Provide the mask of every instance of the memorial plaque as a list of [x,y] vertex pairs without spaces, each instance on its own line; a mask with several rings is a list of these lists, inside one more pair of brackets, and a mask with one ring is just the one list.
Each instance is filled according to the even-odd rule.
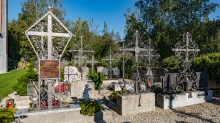
[[40,78],[59,78],[59,60],[40,60]]

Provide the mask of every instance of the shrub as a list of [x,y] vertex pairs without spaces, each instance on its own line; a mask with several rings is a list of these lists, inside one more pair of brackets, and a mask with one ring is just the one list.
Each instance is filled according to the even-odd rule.
[[220,68],[219,70],[220,66],[220,53],[213,53],[209,54],[202,55],[199,57],[197,57],[191,60],[192,68],[193,69],[196,71],[207,71],[207,72],[209,75],[209,79],[218,82],[216,83],[220,83]]
[[80,102],[80,106],[81,108],[80,113],[85,115],[94,116],[96,112],[103,110],[102,109],[100,105],[93,101],[85,101],[81,103]]
[[161,65],[161,67],[170,67],[175,69],[180,67],[181,61],[178,57],[174,56],[169,56],[171,57],[168,57],[162,60]]
[[27,71],[21,76],[18,78],[17,77],[18,82],[13,85],[12,88],[13,90],[17,92],[17,94],[19,94],[21,96],[26,96],[27,94],[27,84],[32,80],[37,80],[37,73],[34,69],[34,65],[32,64],[30,64]]
[[154,91],[155,94],[158,94],[162,92],[162,88],[159,86],[155,88]]
[[96,73],[93,73],[89,74],[89,76],[95,83],[95,89],[100,89],[102,85],[103,81],[105,78],[104,74],[100,72]]
[[[110,94],[109,97],[111,100],[116,101],[117,96],[118,94],[122,94],[122,90],[118,91],[115,91]],[[123,90],[123,93],[128,93],[128,91],[127,90]]]
[[0,108],[0,123],[10,123],[14,121],[14,114],[16,113],[17,109],[15,108]]

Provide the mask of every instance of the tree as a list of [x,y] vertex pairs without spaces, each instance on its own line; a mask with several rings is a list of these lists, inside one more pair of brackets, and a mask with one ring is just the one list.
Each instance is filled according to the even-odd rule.
[[141,19],[138,10],[135,11],[137,12],[132,12],[131,14],[129,7],[127,10],[127,14],[124,14],[124,15],[126,19],[125,33],[126,33],[124,41],[125,41],[125,45],[134,46],[135,46],[135,42],[133,41],[134,37],[134,33],[135,35],[136,31],[138,31],[140,36],[141,36],[141,41],[146,43],[148,36],[149,35],[145,32],[147,32],[148,26],[144,25],[143,21],[139,20]]
[[[174,45],[178,40],[182,40],[182,34],[186,32],[190,32],[193,36],[193,40],[200,45],[198,46],[202,47],[201,45],[204,44],[206,38],[209,39],[207,35],[207,29],[209,29],[210,25],[208,26],[205,24],[208,23],[208,15],[213,12],[218,6],[218,4],[212,3],[207,0],[161,0],[139,0],[134,4],[139,10],[141,12],[141,16],[145,27],[147,26],[149,27],[148,32],[149,36],[152,40],[155,45],[158,52],[160,53],[161,59],[163,59],[174,54],[171,50],[174,46]],[[206,35],[203,35],[204,32]]]
[[48,9],[48,6],[52,6],[54,8],[51,8],[51,9],[56,16],[63,21],[64,21],[63,15],[65,15],[65,11],[63,10],[61,10],[62,4],[60,1],[61,0],[29,0],[26,2],[22,3],[22,10],[20,14],[19,12],[18,19],[19,20],[12,20],[8,25],[8,29],[11,33],[15,40],[19,42],[20,48],[20,49],[19,53],[21,57],[25,57],[28,61],[31,61],[36,60],[36,56],[31,46],[23,32],[24,32],[37,20],[44,14],[45,14]]

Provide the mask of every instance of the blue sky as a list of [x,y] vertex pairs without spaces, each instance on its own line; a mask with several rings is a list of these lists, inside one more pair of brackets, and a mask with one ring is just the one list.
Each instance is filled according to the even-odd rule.
[[[99,25],[99,30],[102,30],[103,28],[104,21],[107,22],[109,31],[114,30],[114,32],[119,32],[122,38],[124,37],[125,21],[125,17],[122,15],[127,13],[126,12],[127,8],[131,8],[131,11],[135,11],[135,9],[134,5],[137,0],[62,0],[63,5],[63,9],[67,10],[66,11],[66,14],[65,19],[68,20],[76,21],[80,16],[82,20],[89,20],[93,18],[94,22],[95,25]],[[9,21],[13,19],[17,19],[18,15],[21,11],[21,4],[19,4],[28,0],[8,0],[8,17]],[[215,12],[216,13],[214,13],[210,15],[210,19],[216,18],[216,17],[220,15],[220,8],[217,8]],[[220,0],[210,0],[210,2],[216,3],[220,4]]]

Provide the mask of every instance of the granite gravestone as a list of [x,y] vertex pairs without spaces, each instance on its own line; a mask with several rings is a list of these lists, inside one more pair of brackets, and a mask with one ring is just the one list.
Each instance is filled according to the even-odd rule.
[[102,70],[103,74],[106,76],[108,76],[109,68],[108,70],[105,66]]
[[206,71],[201,71],[203,72],[196,72],[197,77],[196,81],[196,85],[198,89],[202,90],[206,90],[208,87],[209,76],[208,75]]
[[120,69],[116,67],[114,68],[113,69],[113,74],[116,78],[117,77],[120,75]]
[[178,73],[166,73],[164,77],[162,79],[162,91],[165,92],[171,92],[175,90],[176,90],[177,84],[177,77]]

